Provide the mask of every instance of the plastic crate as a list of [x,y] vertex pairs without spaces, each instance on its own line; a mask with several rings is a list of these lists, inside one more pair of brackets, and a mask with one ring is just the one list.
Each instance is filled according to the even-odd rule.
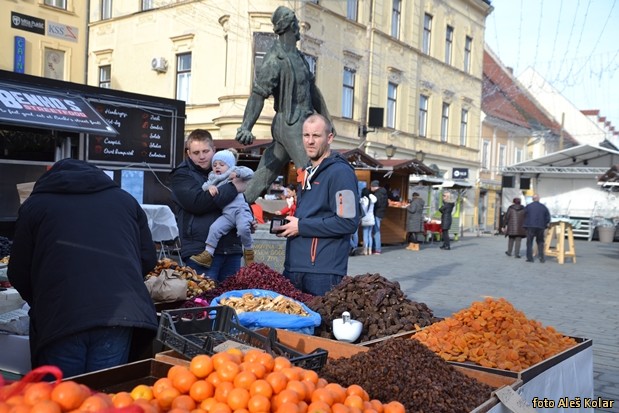
[[157,339],[166,346],[190,359],[199,354],[213,355],[217,352],[216,348],[225,342],[231,341],[263,350],[274,356],[283,356],[288,358],[292,364],[310,370],[318,371],[325,365],[328,355],[327,350],[317,349],[309,354],[304,354],[283,345],[277,339],[277,333],[275,329],[270,329],[268,335],[261,335],[241,325],[233,308],[226,306],[217,306],[215,307],[205,307],[185,308],[162,311],[157,335]]

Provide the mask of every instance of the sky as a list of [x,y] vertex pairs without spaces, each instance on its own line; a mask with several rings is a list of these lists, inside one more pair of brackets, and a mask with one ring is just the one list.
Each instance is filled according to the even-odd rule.
[[533,68],[576,107],[581,110],[596,109],[619,131],[619,0],[492,0],[493,11],[486,20],[485,42],[505,66],[513,68],[516,77],[528,67]]

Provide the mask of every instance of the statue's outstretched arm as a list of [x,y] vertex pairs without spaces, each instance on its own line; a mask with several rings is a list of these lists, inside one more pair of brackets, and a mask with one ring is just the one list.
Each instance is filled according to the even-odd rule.
[[254,141],[255,137],[251,132],[252,128],[262,112],[265,98],[256,93],[252,93],[249,98],[244,112],[243,121],[241,127],[237,129],[236,140],[245,145],[249,145]]

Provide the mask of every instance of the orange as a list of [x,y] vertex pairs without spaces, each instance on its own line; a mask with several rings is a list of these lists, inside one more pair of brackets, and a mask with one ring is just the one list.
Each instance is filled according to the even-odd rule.
[[344,402],[346,398],[346,390],[344,387],[337,383],[328,383],[324,388],[328,390],[332,394],[334,402],[337,403],[344,403]]
[[134,401],[129,392],[123,391],[119,392],[112,396],[112,402],[114,407],[119,408],[125,407],[131,405]]
[[225,351],[231,356],[232,360],[236,363],[239,364],[243,361],[243,357],[244,357],[243,353],[240,349],[236,348],[230,348]]
[[258,355],[256,361],[265,366],[267,374],[273,371],[274,365],[274,359],[272,355],[263,352]]
[[181,395],[180,391],[174,387],[170,387],[162,390],[158,396],[157,399],[159,405],[162,409],[166,410],[170,408],[174,399]]
[[373,409],[377,411],[377,413],[383,413],[384,408],[383,403],[376,399],[371,399],[370,402],[372,406]]
[[237,363],[230,361],[225,361],[227,362],[222,362],[216,370],[219,377],[222,381],[233,382],[235,377],[240,372],[240,367]]
[[316,388],[321,388],[325,387],[328,383],[326,379],[322,378],[319,378],[316,383]]
[[304,401],[300,401],[298,404],[299,409],[299,413],[306,413],[308,408],[308,404]]
[[325,388],[317,388],[312,394],[311,401],[312,403],[317,401],[321,401],[326,403],[329,407],[330,406],[334,403],[334,398],[333,393],[329,390]]
[[171,406],[172,409],[180,409],[188,411],[190,411],[196,408],[196,403],[193,398],[192,398],[188,395],[179,395],[172,401]]
[[172,379],[166,377],[162,377],[157,380],[152,386],[153,395],[156,399],[157,398],[163,389],[174,387],[171,380]]
[[351,395],[347,396],[344,402],[345,405],[351,407],[355,407],[361,409],[365,408],[364,407],[364,402],[361,396],[355,395]]
[[148,401],[152,400],[154,396],[153,392],[152,387],[149,386],[144,384],[139,384],[133,388],[130,394],[131,396],[134,400],[141,399]]
[[9,411],[11,413],[29,413],[31,409],[31,407],[25,404],[16,404],[18,405],[13,405]]
[[315,384],[317,383],[319,377],[317,372],[312,370],[304,369],[303,368],[301,375],[302,380],[306,380],[311,382]]
[[331,405],[330,405],[323,401],[318,400],[311,403],[310,403],[307,409],[307,413],[330,413],[332,412]]
[[227,399],[227,403],[229,407],[233,410],[241,409],[245,409],[247,407],[249,399],[250,399],[250,395],[249,391],[243,388],[233,388],[229,393]]
[[384,413],[403,413],[407,412],[403,404],[397,401],[392,401],[384,405],[384,410],[383,408]]
[[231,354],[224,352],[220,352],[215,354],[211,357],[211,358],[213,365],[214,370],[215,370],[219,369],[220,365],[225,362],[233,361],[233,357]]
[[287,377],[281,372],[270,372],[266,377],[266,381],[271,385],[274,394],[277,394],[284,389],[285,389],[288,381]]
[[281,404],[287,403],[291,403],[298,404],[301,400],[296,392],[292,390],[288,389],[284,389],[271,399],[271,402],[274,406],[276,410],[281,406]]
[[269,399],[273,396],[273,390],[270,384],[266,380],[260,379],[252,383],[250,387],[250,395],[252,396],[256,395],[260,395],[264,396]]
[[209,397],[200,403],[200,408],[206,411],[206,412],[210,412],[211,407],[218,402],[217,401],[214,397]]
[[160,410],[152,404],[152,401],[150,402],[143,399],[137,399],[139,400],[135,400],[133,404],[140,407],[144,412],[145,413],[158,413]]
[[212,406],[210,412],[208,413],[232,413],[232,409],[225,403],[217,402]]
[[172,384],[180,393],[184,394],[188,394],[191,387],[198,379],[195,375],[188,370],[184,371],[179,371],[172,380]]
[[331,406],[332,412],[333,413],[350,413],[350,411],[349,407],[344,404],[340,403],[335,403]]
[[233,381],[234,386],[248,390],[250,389],[251,384],[257,380],[257,377],[252,373],[248,371],[240,371],[235,377]]
[[276,408],[275,413],[300,413],[300,408],[298,404],[294,403],[286,402],[281,404]]
[[205,354],[201,354],[196,356],[192,359],[190,363],[189,370],[198,378],[204,378],[208,376],[213,370],[213,363],[210,356]]
[[256,378],[260,379],[264,377],[266,374],[266,367],[258,362],[253,362],[245,361],[239,366],[241,367],[241,371],[245,371],[253,373],[256,377]]
[[85,399],[83,403],[80,405],[79,410],[85,412],[94,412],[112,407],[113,407],[112,399],[109,395],[101,393],[97,393],[92,395]]
[[29,405],[33,405],[37,402],[50,399],[53,387],[50,382],[36,382],[38,383],[33,383],[27,387],[23,394],[24,398],[24,402]]
[[207,381],[212,384],[216,387],[223,381],[217,373],[218,372],[214,371],[206,378],[206,382]]
[[316,384],[310,381],[306,380],[302,380],[301,382],[303,383],[306,389],[306,395],[305,400],[309,402],[311,401],[311,395],[314,391],[316,388]]
[[52,401],[48,399],[43,399],[33,404],[29,411],[32,413],[62,413],[62,409],[57,403]]
[[185,409],[179,408],[172,408],[169,410],[165,412],[168,413],[189,413],[190,411]]
[[243,360],[243,362],[257,362],[260,355],[264,353],[262,350],[256,349],[250,349],[244,353]]
[[278,371],[282,372],[288,379],[289,380],[300,380],[301,378],[300,370],[302,370],[301,368],[294,366],[290,366],[292,367],[283,367],[279,370]]
[[214,395],[215,399],[219,402],[225,403],[230,392],[234,387],[234,385],[230,382],[223,382],[216,386]]
[[189,396],[197,402],[201,402],[214,395],[215,387],[211,383],[204,380],[197,380],[191,387],[189,392]]
[[270,412],[271,408],[271,403],[269,399],[261,395],[255,395],[249,398],[247,408],[250,413],[261,413]]
[[168,370],[167,377],[171,380],[172,380],[176,377],[178,373],[182,372],[186,372],[189,371],[189,368],[185,366],[181,365],[174,365]]
[[57,384],[52,391],[51,395],[51,399],[60,405],[61,408],[66,411],[70,411],[79,408],[88,395],[82,386],[73,381],[64,381]]
[[361,386],[356,384],[352,384],[346,388],[346,394],[349,395],[357,395],[361,397],[364,401],[369,401],[370,399],[368,393]]
[[189,413],[207,413],[206,410],[202,409],[198,407],[194,409]]
[[289,380],[287,384],[286,389],[288,389],[293,391],[297,393],[299,400],[299,401],[304,400],[305,400],[308,393],[306,385],[301,381],[297,380]]
[[292,365],[289,359],[285,357],[281,356],[278,356],[274,358],[274,362],[273,371],[279,371],[284,368],[288,368],[293,366]]

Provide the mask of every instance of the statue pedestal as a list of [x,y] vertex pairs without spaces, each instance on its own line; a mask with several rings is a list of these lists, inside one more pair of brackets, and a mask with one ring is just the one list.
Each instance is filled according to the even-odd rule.
[[286,240],[285,238],[281,238],[269,233],[270,223],[265,224],[260,224],[256,232],[252,235],[254,242],[255,262],[263,263],[267,265],[275,271],[282,273],[284,268]]

